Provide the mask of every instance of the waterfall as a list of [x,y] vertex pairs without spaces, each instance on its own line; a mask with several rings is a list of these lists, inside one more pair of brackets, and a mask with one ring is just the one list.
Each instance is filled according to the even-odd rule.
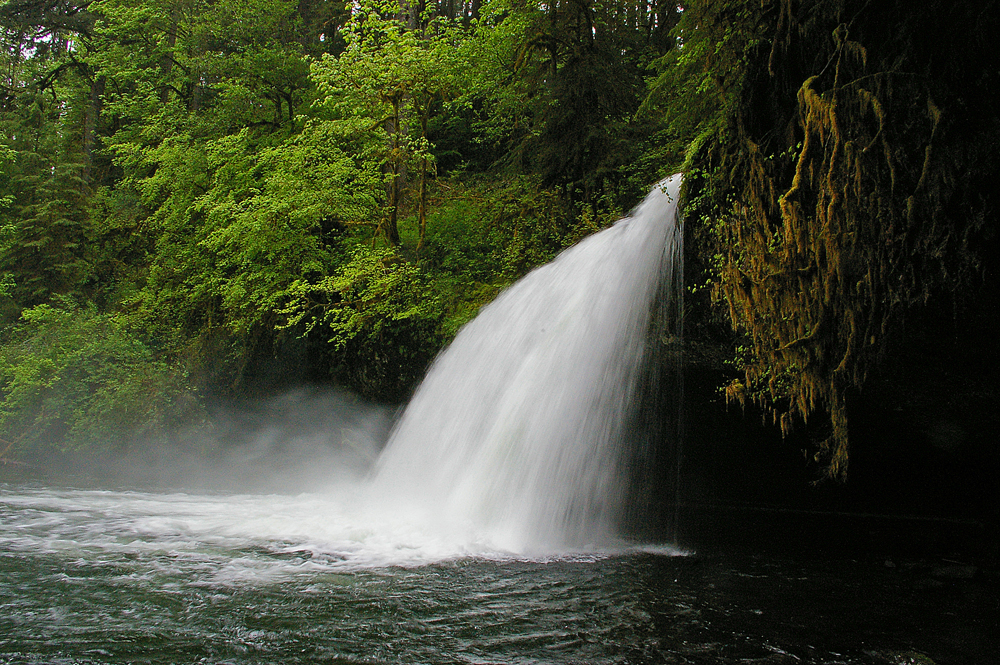
[[628,435],[649,354],[650,329],[656,297],[672,291],[662,287],[680,253],[681,237],[677,206],[681,177],[677,175],[660,182],[632,213],[609,228],[587,238],[511,286],[467,324],[434,363],[396,425],[376,467],[372,488],[423,521],[465,529],[481,542],[506,551],[532,553],[593,547],[614,538],[628,487]]

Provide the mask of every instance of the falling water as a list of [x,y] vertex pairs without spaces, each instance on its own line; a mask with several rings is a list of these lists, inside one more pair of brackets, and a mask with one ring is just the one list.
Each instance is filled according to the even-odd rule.
[[564,551],[599,546],[614,538],[628,486],[627,436],[641,389],[655,301],[680,247],[677,201],[681,180],[678,174],[659,183],[631,215],[569,249],[507,290],[462,329],[448,349],[438,358],[399,421],[378,464],[373,489],[382,498],[394,497],[419,521],[463,529],[499,550],[528,553]]
[[[924,558],[889,568],[867,542],[884,527],[880,517],[864,523],[789,519],[796,511],[769,510],[748,521],[742,511],[712,525],[737,534],[766,530],[768,547],[808,547],[808,558],[761,556],[757,539],[693,560],[671,546],[622,545],[616,538],[623,517],[636,518],[634,506],[666,495],[679,466],[652,441],[676,436],[682,425],[678,412],[648,406],[654,375],[670,387],[679,384],[680,244],[676,207],[679,178],[664,181],[628,219],[584,241],[507,291],[463,331],[434,367],[398,424],[372,478],[366,474],[388,414],[341,394],[297,394],[264,411],[261,426],[251,430],[250,457],[231,469],[244,492],[272,472],[295,484],[293,493],[229,493],[63,487],[0,481],[0,663],[179,663],[455,662],[556,663],[792,662],[815,665],[919,662],[990,662],[996,651],[995,597],[982,570],[975,581],[948,574],[944,587],[925,554],[928,540],[954,544],[956,531],[891,532],[892,558],[912,547]],[[816,553],[840,550],[847,529],[866,533],[864,550],[846,558]],[[636,469],[650,463],[660,470],[656,483],[636,483]],[[805,526],[805,538],[775,535]],[[303,491],[318,477],[325,479],[322,491]],[[288,423],[272,416],[292,412]]]

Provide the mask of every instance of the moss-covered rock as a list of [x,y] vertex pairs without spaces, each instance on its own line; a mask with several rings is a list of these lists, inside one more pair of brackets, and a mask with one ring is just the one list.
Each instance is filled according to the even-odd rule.
[[[888,359],[906,345],[903,324],[916,308],[947,307],[949,317],[974,294],[997,291],[990,261],[996,247],[996,152],[1000,145],[1000,118],[992,101],[1000,79],[990,41],[998,20],[985,1],[956,5],[937,1],[869,3],[835,0],[808,3],[778,0],[752,12],[740,2],[701,2],[684,32],[693,53],[704,52],[702,65],[717,99],[709,137],[700,133],[689,152],[688,209],[702,253],[714,257],[711,267],[716,293],[745,342],[737,360],[743,375],[726,389],[730,399],[764,404],[785,433],[807,421],[818,436],[811,454],[830,477],[843,478],[847,470],[849,402]],[[698,41],[716,39],[714,49],[699,48]]]

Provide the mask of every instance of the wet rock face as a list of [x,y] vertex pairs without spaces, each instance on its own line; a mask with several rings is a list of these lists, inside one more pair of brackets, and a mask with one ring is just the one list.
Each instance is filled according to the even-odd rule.
[[954,453],[959,450],[968,437],[968,435],[964,427],[956,422],[945,420],[938,420],[933,423],[929,429],[928,434],[928,439],[933,447],[945,453]]
[[904,651],[892,651],[884,650],[882,651],[870,652],[869,655],[873,657],[877,663],[882,663],[894,665],[936,665],[932,659],[924,654],[912,650]]
[[932,577],[944,580],[971,580],[977,575],[978,568],[972,565],[952,564],[950,563],[946,565],[934,568],[931,572]]

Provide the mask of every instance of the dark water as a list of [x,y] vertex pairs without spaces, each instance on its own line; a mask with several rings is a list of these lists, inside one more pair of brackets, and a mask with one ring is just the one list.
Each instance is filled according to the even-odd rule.
[[[495,553],[464,556],[444,554],[409,534],[391,534],[339,523],[331,528],[326,499],[309,496],[234,496],[54,489],[0,484],[0,663],[996,663],[999,607],[996,580],[980,569],[958,561],[768,553],[707,551],[681,556],[668,547],[625,548],[531,561]],[[298,512],[315,514],[306,520],[291,517]],[[402,565],[385,563],[394,556]]]

